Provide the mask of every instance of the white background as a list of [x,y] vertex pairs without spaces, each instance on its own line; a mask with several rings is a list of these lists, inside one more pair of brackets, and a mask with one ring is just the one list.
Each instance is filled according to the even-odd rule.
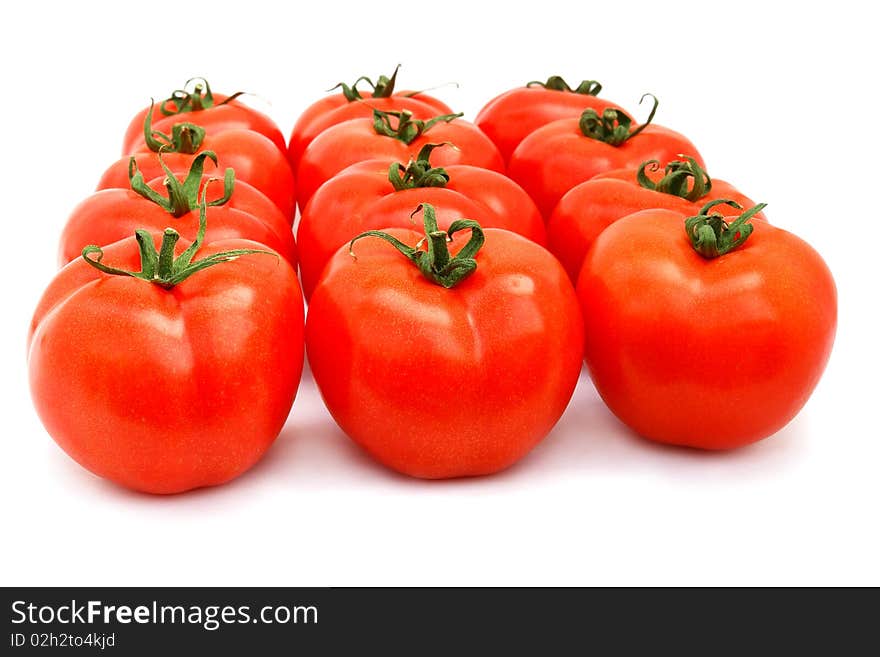
[[[96,585],[759,584],[880,584],[878,525],[880,437],[876,424],[878,347],[877,294],[877,39],[860,3],[678,3],[673,11],[663,3],[374,3],[251,2],[19,3],[4,6],[0,47],[2,225],[2,415],[0,583],[7,585],[92,584]],[[684,132],[700,149],[713,176],[731,181],[754,199],[767,202],[770,221],[800,234],[823,254],[836,277],[840,303],[838,335],[828,370],[808,405],[783,432],[753,447],[719,455],[659,447],[634,437],[606,410],[585,378],[560,425],[531,455],[509,471],[491,478],[433,483],[407,479],[373,464],[333,425],[307,375],[285,430],[263,461],[243,478],[223,487],[163,499],[125,492],[86,473],[54,445],[32,410],[26,378],[25,335],[34,305],[54,273],[57,237],[67,215],[119,153],[123,132],[132,115],[153,96],[162,97],[193,75],[206,76],[218,92],[250,91],[287,135],[298,113],[337,81],[389,72],[400,61],[402,87],[421,88],[457,81],[434,92],[470,119],[496,93],[551,74],[601,80],[605,95],[633,109],[642,92],[654,92],[662,101],[655,121]]]

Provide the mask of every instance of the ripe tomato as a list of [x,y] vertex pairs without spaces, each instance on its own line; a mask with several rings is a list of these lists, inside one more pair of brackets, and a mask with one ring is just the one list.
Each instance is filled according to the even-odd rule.
[[383,159],[388,161],[405,162],[415,157],[424,145],[431,142],[449,142],[457,148],[445,148],[436,154],[435,164],[442,166],[457,164],[468,164],[504,173],[504,163],[496,147],[477,127],[453,114],[435,117],[427,121],[415,119],[410,112],[382,112],[374,110],[372,119],[353,119],[328,128],[315,138],[304,152],[299,164],[297,182],[297,197],[301,210],[321,184],[350,165],[364,160]]
[[[438,115],[451,114],[452,110],[446,104],[439,100],[421,92],[405,91],[394,91],[398,69],[389,77],[381,75],[375,84],[368,78],[364,76],[360,78],[351,86],[341,83],[336,86],[343,90],[339,93],[323,98],[309,106],[298,118],[290,136],[287,153],[291,167],[296,173],[302,154],[314,138],[329,127],[354,118],[370,118],[374,108],[383,111],[410,111],[414,118],[426,120]],[[365,98],[356,87],[362,80],[372,87],[372,92]]]
[[528,195],[510,179],[497,172],[468,165],[453,165],[443,168],[433,168],[430,163],[431,151],[440,144],[427,144],[407,166],[385,160],[369,160],[351,165],[321,185],[304,210],[298,226],[297,243],[299,248],[301,278],[305,295],[309,298],[323,267],[339,247],[366,230],[394,227],[407,228],[413,226],[409,213],[421,203],[430,203],[434,208],[440,229],[445,231],[454,220],[463,217],[475,220],[485,228],[504,228],[520,234],[542,245],[546,243],[546,230],[540,214]]
[[[438,231],[432,207],[424,205],[425,232],[393,227],[384,234],[401,252],[379,239],[361,239],[353,245],[354,259],[347,244],[330,260],[310,301],[306,331],[307,352],[313,375],[330,413],[345,432],[382,464],[413,477],[440,478],[488,474],[512,465],[548,434],[566,407],[580,373],[583,335],[576,297],[565,272],[549,252],[520,235],[501,229],[482,229],[473,221],[454,222],[447,231]],[[470,228],[472,238],[463,247],[457,233]],[[446,242],[455,236],[450,257]],[[427,252],[417,245],[421,240],[427,243]],[[374,230],[360,237],[378,235]]]
[[651,440],[708,449],[735,448],[772,435],[790,421],[804,405],[820,377],[830,354],[836,326],[836,292],[832,276],[820,256],[797,236],[763,222],[747,223],[756,206],[733,221],[711,211],[720,203],[738,204],[718,200],[709,202],[693,219],[681,212],[662,209],[641,211],[618,220],[599,235],[586,257],[576,287],[585,323],[585,359],[597,390],[611,410],[634,431]]
[[[731,199],[748,208],[755,204],[728,183],[717,179],[712,180],[693,158],[669,162],[661,174],[657,160],[644,162],[639,169],[619,169],[599,174],[588,181],[575,186],[564,195],[554,209],[547,223],[549,247],[566,269],[573,282],[576,282],[586,252],[601,232],[614,221],[640,210],[660,208],[678,211],[687,214],[696,214],[707,201],[718,199]],[[760,213],[754,216],[764,220],[764,215]]]
[[703,167],[703,162],[695,147],[682,135],[666,128],[650,124],[658,104],[654,98],[654,106],[646,123],[633,127],[631,118],[622,111],[606,110],[601,116],[591,109],[586,110],[580,118],[562,119],[539,128],[523,139],[510,158],[508,174],[530,194],[545,218],[549,218],[556,204],[568,190],[602,172],[622,168],[637,168],[646,160],[668,161],[680,156],[691,156]]
[[129,155],[141,149],[145,141],[143,130],[145,118],[150,112],[154,130],[169,134],[174,124],[185,120],[203,127],[212,135],[231,129],[246,129],[261,133],[272,141],[282,153],[286,152],[286,142],[278,126],[267,115],[237,101],[242,92],[229,96],[213,93],[207,81],[202,78],[192,78],[185,86],[195,82],[192,91],[178,90],[157,106],[152,105],[137,113],[128,126],[123,141],[122,156]]
[[[142,174],[135,172],[130,189],[108,189],[99,191],[84,200],[74,209],[61,233],[58,264],[63,265],[79,257],[84,246],[92,244],[103,246],[124,238],[139,228],[160,232],[169,225],[174,226],[186,240],[194,240],[198,229],[198,193],[211,179],[201,173],[204,160],[216,158],[212,152],[203,152],[196,157],[187,179],[182,183],[169,171],[145,185]],[[263,244],[279,253],[293,265],[297,263],[296,245],[288,220],[271,201],[247,183],[235,181],[231,169],[227,169],[222,196],[216,183],[219,198],[211,202],[208,212],[207,238],[209,242],[233,238],[249,239]],[[169,196],[163,197],[160,191],[166,191]]]
[[[162,152],[164,165],[176,175],[188,172],[196,153],[213,151],[222,165],[234,169],[237,179],[253,186],[274,202],[292,225],[295,214],[295,182],[287,160],[270,139],[252,130],[234,129],[221,131],[209,136],[204,128],[187,122],[175,123],[171,128],[171,135],[166,135],[153,130],[148,117],[144,130],[149,137],[145,142],[132,156],[146,181],[165,174],[154,153]],[[97,189],[120,188],[129,189],[130,157],[123,157],[108,168],[99,181]]]
[[538,128],[556,120],[580,116],[585,109],[591,108],[600,113],[607,109],[623,110],[617,104],[596,97],[603,85],[593,80],[583,80],[574,90],[559,76],[552,76],[545,82],[533,81],[524,86],[507,91],[494,98],[481,109],[474,122],[497,146],[505,161],[509,162],[511,155],[522,139]]
[[[97,475],[138,491],[165,494],[224,483],[249,469],[273,442],[284,424],[297,390],[303,363],[303,302],[294,269],[276,254],[250,253],[265,246],[245,240],[223,240],[200,247],[203,232],[186,252],[187,242],[175,242],[176,233],[168,228],[159,253],[153,245],[155,236],[145,231],[90,254],[91,265],[81,257],[61,270],[43,295],[32,320],[28,339],[30,387],[36,408],[49,434],[75,461]],[[117,273],[137,270],[138,262],[149,281],[130,275],[107,275],[96,266]],[[183,261],[195,247],[197,259]],[[173,265],[168,256],[179,254]]]

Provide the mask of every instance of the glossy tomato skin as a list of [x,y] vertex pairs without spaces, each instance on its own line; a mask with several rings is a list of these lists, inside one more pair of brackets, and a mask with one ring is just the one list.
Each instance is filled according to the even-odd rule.
[[[214,93],[214,106],[205,109],[166,116],[161,113],[159,102],[155,104],[152,111],[152,129],[170,135],[172,126],[177,123],[189,122],[205,128],[209,134],[214,135],[227,130],[252,130],[265,136],[272,141],[283,155],[286,151],[286,143],[283,135],[275,122],[265,114],[244,104],[237,99],[221,105],[229,96]],[[122,156],[130,155],[144,147],[144,123],[149,107],[137,113],[128,126],[123,141]]]
[[[175,228],[186,240],[195,240],[198,231],[199,213],[197,209],[177,218],[156,204],[129,189],[106,189],[94,193],[74,208],[60,234],[58,259],[60,267],[78,258],[86,245],[104,246],[133,235],[136,229],[144,229],[161,233],[167,227]],[[236,238],[247,239],[261,243],[280,254],[296,268],[297,262],[297,249],[291,228],[275,204],[247,183],[236,181],[232,196],[226,204],[207,208],[206,242]],[[214,181],[208,193],[208,201],[223,194],[223,181]],[[164,178],[156,178],[149,183],[150,187],[160,193],[165,193],[163,182]],[[204,175],[203,185],[210,177]]]
[[[28,340],[30,388],[36,408],[50,436],[76,461],[95,474],[128,488],[149,493],[167,494],[224,483],[246,471],[260,458],[282,429],[298,387],[303,363],[303,303],[295,272],[284,259],[264,254],[251,254],[197,272],[170,290],[135,278],[105,275],[79,259],[61,270],[45,292],[34,315]],[[103,263],[139,271],[138,250],[133,237],[106,247]],[[245,240],[230,240],[202,246],[196,258],[229,249],[265,247]],[[181,239],[178,254],[188,245]]]
[[368,96],[360,100],[348,101],[342,93],[324,98],[312,104],[298,119],[293,129],[288,142],[287,154],[289,162],[294,172],[297,170],[302,154],[314,138],[329,127],[354,118],[370,118],[374,109],[382,111],[410,111],[416,119],[427,120],[439,115],[451,114],[452,110],[443,102],[426,94],[408,95],[415,92],[403,91],[388,97],[373,98]]
[[576,289],[585,321],[585,359],[596,388],[613,413],[638,434],[655,441],[712,450],[736,448],[770,436],[788,423],[802,408],[820,378],[830,354],[836,327],[836,291],[832,276],[820,256],[800,238],[764,222],[753,222],[754,231],[741,247],[713,260],[706,260],[692,249],[683,229],[686,214],[667,210],[646,210],[624,217],[604,230],[587,254]]
[[377,134],[374,128],[372,119],[353,119],[326,129],[315,138],[303,153],[297,172],[297,198],[301,210],[321,184],[352,164],[366,160],[380,159],[405,163],[417,155],[425,144],[451,142],[456,148],[439,148],[431,155],[432,166],[439,167],[455,164],[467,164],[504,173],[505,166],[496,146],[473,124],[458,118],[448,123],[439,122],[409,144],[395,138]]
[[[560,261],[575,284],[584,258],[589,248],[602,231],[618,219],[638,211],[657,208],[677,211],[689,216],[698,214],[703,204],[716,199],[727,199],[736,201],[745,208],[755,206],[754,202],[725,181],[713,178],[711,191],[695,202],[674,195],[642,188],[637,181],[637,169],[618,169],[597,175],[588,181],[575,186],[564,195],[555,207],[547,223],[549,248]],[[755,220],[766,220],[763,213],[758,213]],[[663,173],[649,174],[656,181]]]
[[[548,434],[568,404],[581,370],[582,327],[574,291],[562,268],[545,249],[510,231],[485,229],[486,243],[477,255],[478,269],[455,287],[447,290],[426,280],[412,264],[382,240],[367,238],[355,243],[356,260],[341,248],[326,268],[309,304],[306,332],[308,359],[325,403],[340,427],[378,461],[397,471],[419,478],[443,478],[490,474],[512,465]],[[417,243],[420,232],[392,228],[388,232],[409,244]],[[454,241],[465,244],[464,234]]]
[[636,135],[616,147],[584,136],[579,127],[578,118],[555,121],[535,130],[522,140],[512,155],[508,167],[508,175],[522,186],[537,204],[545,219],[549,218],[558,201],[570,189],[602,172],[623,168],[637,168],[648,159],[666,162],[685,156],[692,156],[701,167],[704,163],[695,146],[682,135],[667,128],[652,124]]
[[301,277],[306,298],[310,297],[325,264],[342,245],[366,230],[381,230],[389,227],[408,228],[414,224],[410,216],[421,203],[430,203],[436,209],[439,228],[445,231],[454,220],[464,217],[478,221],[485,228],[503,228],[520,234],[539,244],[546,244],[546,230],[539,212],[527,194],[507,177],[497,172],[468,165],[452,165],[445,167],[450,179],[445,187],[418,188],[395,191],[387,176],[392,162],[385,160],[369,160],[351,165],[322,185],[312,197],[304,210],[298,226],[297,241],[299,247]]
[[[274,143],[267,137],[251,130],[238,130],[234,129],[207,136],[198,152],[213,151],[218,157],[218,176],[228,167],[233,168],[237,179],[253,186],[274,202],[292,226],[295,214],[295,181],[287,160]],[[129,155],[112,164],[102,176],[97,186],[97,190],[112,188],[129,189]],[[149,180],[165,175],[156,155],[143,143],[133,155],[145,179]],[[185,175],[189,171],[192,161],[199,154],[167,153],[162,155],[162,160],[172,172]]]
[[549,89],[539,86],[525,86],[504,92],[487,103],[479,112],[474,122],[497,146],[505,162],[509,162],[511,155],[522,140],[533,131],[553,121],[569,118],[578,118],[587,108],[594,108],[600,116],[605,109],[622,109],[619,105],[596,96]]

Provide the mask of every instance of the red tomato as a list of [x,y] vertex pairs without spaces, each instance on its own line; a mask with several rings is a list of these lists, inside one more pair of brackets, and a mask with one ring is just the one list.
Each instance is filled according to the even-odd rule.
[[[369,78],[363,77],[350,86],[343,83],[336,85],[343,89],[340,93],[323,98],[309,106],[299,117],[291,133],[287,149],[288,159],[294,172],[297,170],[302,154],[314,138],[329,127],[354,118],[370,118],[374,108],[383,111],[410,111],[415,118],[426,120],[438,115],[451,114],[452,110],[441,101],[421,92],[405,91],[394,91],[397,68],[391,77],[380,76],[375,86]],[[365,81],[374,89],[365,99],[356,87],[360,81]]]
[[[301,210],[320,185],[350,165],[364,160],[381,159],[389,161],[405,162],[415,157],[424,145],[431,142],[451,142],[456,148],[444,148],[435,155],[435,165],[468,164],[504,173],[504,163],[496,147],[476,126],[453,115],[447,115],[426,121],[414,119],[408,112],[375,112],[372,119],[353,119],[328,128],[315,138],[304,152],[299,164],[297,182],[297,197]],[[392,116],[396,122],[392,126]]]
[[577,287],[585,323],[586,362],[596,387],[608,407],[633,430],[650,440],[707,449],[735,448],[770,436],[789,422],[804,405],[820,377],[830,354],[836,327],[836,292],[832,276],[820,256],[800,238],[764,222],[742,223],[748,212],[728,225],[719,214],[711,213],[712,201],[686,223],[686,214],[665,209],[645,210],[620,219],[603,231],[586,256]]
[[213,93],[207,81],[201,78],[193,78],[186,83],[196,82],[192,91],[180,90],[174,92],[169,98],[157,105],[145,108],[136,114],[127,128],[123,142],[122,155],[129,155],[143,148],[145,141],[143,131],[144,121],[148,113],[152,114],[153,129],[167,134],[171,132],[172,126],[185,120],[203,127],[213,136],[227,130],[246,129],[261,133],[272,141],[282,153],[286,152],[286,143],[283,135],[274,121],[261,112],[241,103],[237,99],[241,92],[229,96]]
[[622,111],[607,110],[600,116],[592,110],[586,110],[580,118],[558,120],[539,128],[524,138],[512,155],[509,164],[508,174],[530,194],[545,218],[549,218],[556,204],[568,190],[602,172],[622,168],[637,168],[646,160],[668,161],[680,156],[691,156],[703,167],[703,162],[695,147],[682,135],[666,128],[650,124],[657,105],[655,98],[655,105],[646,123],[636,127],[632,127],[632,119]]
[[[694,159],[670,161],[661,174],[657,161],[646,162],[638,169],[619,169],[599,174],[588,181],[575,186],[562,197],[552,213],[547,224],[549,247],[566,269],[572,281],[576,282],[586,252],[601,232],[618,219],[640,210],[660,208],[678,211],[689,215],[696,214],[707,201],[718,199],[731,199],[749,208],[755,203],[727,183],[717,179],[711,179]],[[764,219],[763,213],[759,213],[756,218]]]
[[[434,208],[440,229],[446,230],[453,221],[461,217],[473,219],[486,228],[504,228],[520,234],[542,245],[546,243],[546,231],[541,215],[527,194],[507,177],[497,172],[468,165],[453,165],[443,168],[432,168],[429,159],[435,144],[427,144],[408,167],[385,160],[369,160],[351,165],[322,185],[313,196],[304,210],[298,227],[297,242],[299,248],[301,278],[305,295],[309,297],[325,264],[338,249],[357,235],[367,230],[393,227],[408,228],[413,225],[409,213],[421,203],[430,203]],[[388,168],[395,174],[393,183]]]
[[[97,475],[138,491],[165,494],[224,483],[249,469],[272,443],[285,423],[299,384],[303,360],[303,302],[294,269],[282,258],[267,253],[245,253],[265,246],[245,240],[224,240],[199,248],[190,268],[216,262],[166,289],[168,264],[152,249],[156,283],[125,275],[107,275],[80,258],[62,269],[46,290],[34,314],[28,339],[30,387],[36,408],[49,434],[75,461]],[[100,265],[135,271],[141,261],[138,240],[129,238],[104,248]],[[187,274],[179,258],[171,269],[178,277]],[[181,254],[187,243],[180,242],[169,253]]]
[[[521,458],[551,430],[570,400],[581,369],[582,327],[573,287],[558,262],[542,247],[510,231],[489,228],[484,231],[473,221],[456,222],[445,232],[436,230],[432,207],[424,205],[426,231],[391,228],[386,234],[401,241],[405,256],[380,239],[362,239],[354,244],[355,259],[346,245],[330,260],[310,301],[306,330],[307,352],[313,375],[327,406],[339,426],[378,461],[409,476],[439,478],[488,474],[506,468]],[[450,262],[446,239],[464,228],[473,230],[470,242],[455,234]],[[428,251],[409,247],[428,236]]]
[[[109,189],[98,191],[83,201],[74,209],[62,231],[59,248],[59,264],[63,265],[79,257],[84,246],[94,244],[103,246],[124,238],[139,228],[160,232],[169,225],[175,227],[185,239],[194,240],[199,226],[197,209],[199,188],[207,183],[209,177],[200,175],[201,167],[197,166],[183,184],[170,174],[153,180],[147,185],[135,178],[132,187],[139,189]],[[288,220],[270,200],[246,183],[234,180],[234,186],[222,185],[219,181],[214,183],[219,199],[228,198],[224,203],[208,208],[207,238],[209,242],[235,238],[249,239],[263,244],[279,253],[295,266],[297,262],[296,244]],[[159,192],[169,190],[169,198],[163,198]],[[204,161],[206,153],[199,156]]]
[[511,155],[522,139],[538,128],[555,120],[579,117],[586,108],[592,108],[600,113],[607,109],[623,110],[617,104],[596,97],[603,87],[599,82],[584,79],[574,90],[559,76],[551,76],[546,82],[532,81],[525,86],[510,90],[494,98],[481,109],[474,122],[497,146],[505,161],[509,162]]
[[[273,201],[292,225],[295,214],[295,182],[287,160],[270,139],[259,133],[249,130],[232,129],[208,135],[203,128],[186,122],[174,124],[171,135],[163,135],[158,139],[152,137],[132,155],[146,180],[163,175],[164,171],[153,153],[162,151],[164,164],[174,173],[180,174],[188,172],[196,153],[211,151],[216,154],[221,166],[233,168],[237,179],[253,186]],[[120,188],[129,189],[129,175],[130,157],[123,157],[108,168],[98,183],[97,189]]]

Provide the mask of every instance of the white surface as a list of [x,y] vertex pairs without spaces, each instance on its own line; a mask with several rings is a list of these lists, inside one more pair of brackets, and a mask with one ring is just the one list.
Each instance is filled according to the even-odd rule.
[[[785,10],[771,3],[698,3],[671,12],[661,3],[625,3],[629,12],[581,3],[540,2],[540,16],[528,5],[445,2],[442,9],[370,3],[304,3],[288,10],[280,3],[107,3],[9,4],[0,45],[3,228],[2,416],[0,583],[37,585],[646,584],[880,584],[878,525],[880,442],[876,422],[878,348],[876,242],[877,40],[859,2],[818,3]],[[335,82],[388,72],[400,61],[402,86],[417,89],[457,81],[435,92],[471,120],[485,101],[508,88],[558,72],[574,83],[585,77],[603,81],[604,95],[632,108],[643,91],[653,91],[662,101],[655,121],[686,133],[702,151],[712,175],[729,180],[756,200],[767,201],[770,220],[803,236],[823,254],[835,275],[840,296],[839,331],[829,368],[809,404],[788,428],[760,445],[716,455],[659,447],[633,437],[612,417],[583,379],[561,424],[533,454],[505,474],[478,480],[426,483],[397,476],[372,463],[333,426],[307,374],[286,428],[263,462],[232,485],[166,499],[127,493],[84,472],[54,445],[31,410],[23,344],[36,299],[54,274],[56,238],[70,209],[89,192],[118,151],[124,129],[136,110],[197,74],[207,77],[217,91],[251,90],[287,134],[299,112]],[[190,44],[181,39],[176,24],[204,26]],[[412,27],[394,27],[402,15]]]

